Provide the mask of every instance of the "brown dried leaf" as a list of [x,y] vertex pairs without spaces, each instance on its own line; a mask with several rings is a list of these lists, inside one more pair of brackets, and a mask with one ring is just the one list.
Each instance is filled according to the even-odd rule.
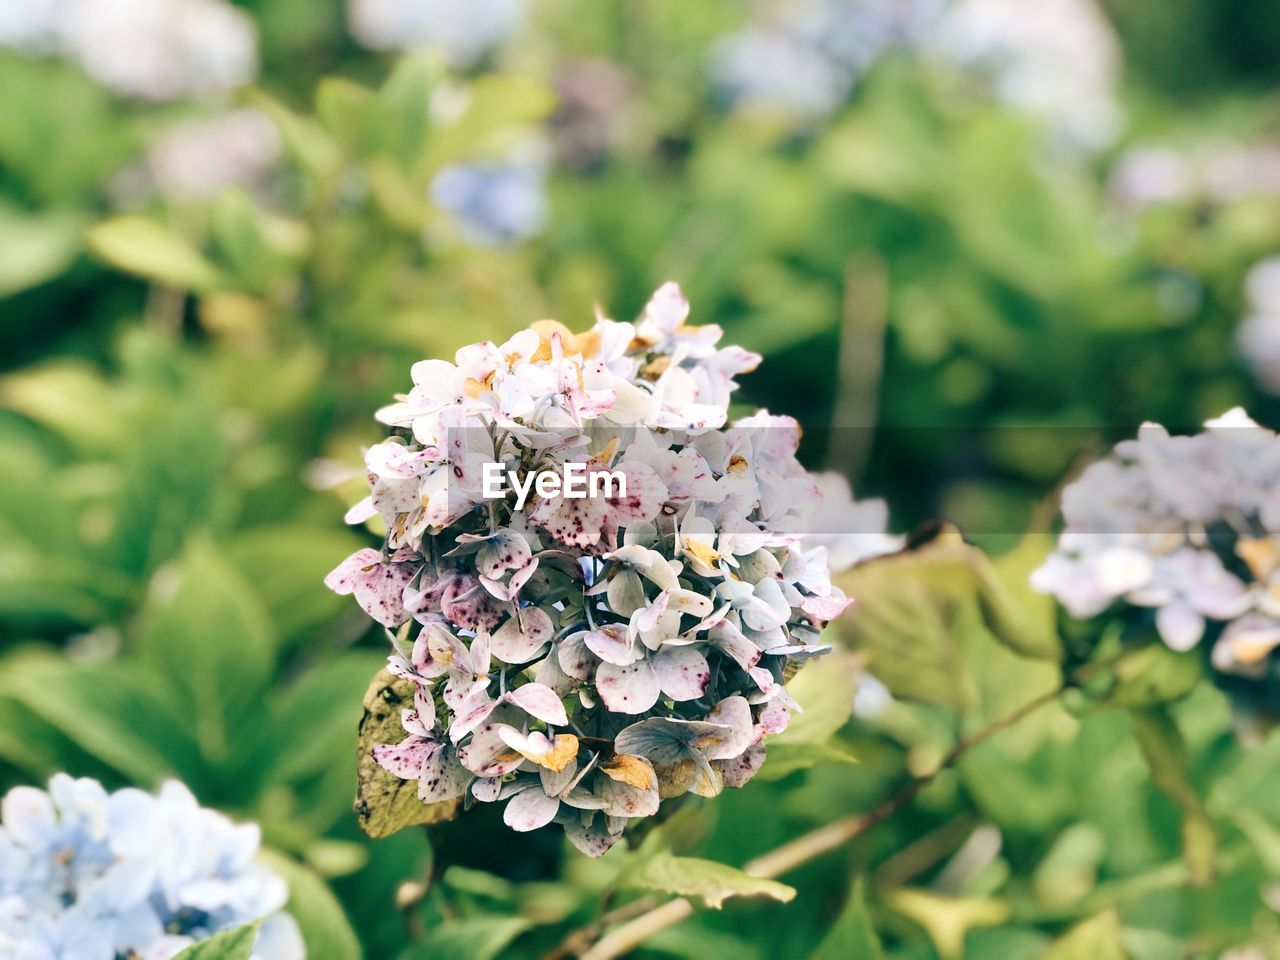
[[417,780],[403,780],[381,768],[373,758],[373,747],[378,744],[401,742],[406,735],[400,723],[401,710],[412,708],[414,688],[411,682],[397,678],[384,669],[375,676],[364,698],[357,750],[357,792],[354,809],[361,827],[372,838],[386,837],[406,827],[434,823],[455,818],[460,808],[460,799],[425,805],[418,797]]

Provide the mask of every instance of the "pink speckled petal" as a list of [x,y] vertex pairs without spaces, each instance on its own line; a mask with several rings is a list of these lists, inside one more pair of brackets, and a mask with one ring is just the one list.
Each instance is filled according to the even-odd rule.
[[559,800],[547,796],[539,786],[534,786],[517,794],[509,800],[505,808],[503,818],[505,823],[514,830],[521,832],[528,832],[547,825],[555,816],[559,809]]
[[347,558],[325,577],[324,583],[331,590],[340,595],[348,595],[353,593],[359,580],[367,569],[381,562],[381,554],[377,550],[370,548],[363,548]]
[[704,694],[710,678],[710,667],[702,653],[689,646],[663,647],[651,657],[652,667],[663,693],[679,702],[696,699]]
[[615,713],[640,714],[648,710],[657,702],[660,692],[659,680],[648,660],[641,660],[628,665],[602,663],[596,671],[597,691],[608,708]]
[[376,744],[373,749],[374,759],[381,767],[394,775],[403,779],[414,779],[420,776],[424,767],[441,748],[440,742],[412,736],[397,744]]
[[424,765],[419,781],[418,798],[425,803],[433,803],[456,799],[464,794],[470,778],[468,771],[459,764],[452,751],[441,748]]
[[552,689],[539,683],[532,682],[510,691],[506,695],[506,699],[532,716],[549,724],[564,726],[569,722],[562,702]]

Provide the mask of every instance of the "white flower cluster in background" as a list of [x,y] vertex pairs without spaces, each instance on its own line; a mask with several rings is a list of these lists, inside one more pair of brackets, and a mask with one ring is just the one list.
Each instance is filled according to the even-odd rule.
[[957,0],[943,18],[934,42],[938,54],[952,62],[973,67],[990,77],[996,95],[1005,102],[1040,117],[1061,143],[1093,150],[1111,144],[1121,129],[1122,115],[1116,96],[1122,65],[1121,47],[1107,18],[1093,0],[1037,0],[1031,6],[1021,0]]
[[843,104],[861,76],[886,54],[897,51],[971,71],[988,80],[998,99],[1040,118],[1060,144],[1091,149],[1109,145],[1119,132],[1122,118],[1116,95],[1122,64],[1120,47],[1111,26],[1093,0],[1038,0],[1033,10],[1019,0],[765,0],[745,27],[723,38],[712,50],[708,67],[713,80],[732,102],[784,112],[808,119],[824,117]]
[[1259,197],[1280,197],[1280,146],[1216,141],[1184,149],[1156,144],[1137,145],[1126,150],[1114,165],[1109,180],[1110,194],[1123,209],[1138,211],[1163,204],[1202,202],[1224,204]]
[[256,32],[251,16],[225,0],[0,0],[0,43],[34,52],[61,54],[75,61],[100,84],[127,97],[159,101],[219,94],[253,81],[258,69]]
[[520,28],[527,14],[526,0],[467,0],[461,3],[450,0],[347,0],[347,18],[352,34],[361,45],[375,50],[433,48],[440,50],[453,66],[468,66],[499,45]]
[[812,532],[806,536],[806,546],[824,546],[828,551],[828,563],[832,573],[843,572],[866,560],[902,550],[906,537],[889,533],[888,503],[880,499],[855,501],[848,481],[840,473],[817,473],[814,477],[821,498],[811,523]]
[[1034,586],[1055,595],[1074,618],[1093,618],[1119,603],[1154,613],[1154,626],[1165,645],[1182,652],[1212,639],[1211,663],[1220,671],[1248,676],[1266,675],[1269,656],[1280,643],[1280,436],[1256,424],[1239,408],[1206,423],[1203,433],[1176,437],[1157,424],[1145,424],[1136,440],[1121,442],[1110,456],[1090,466],[1062,496],[1065,527],[1054,553],[1033,575]]
[[[658,289],[635,324],[604,319],[582,335],[545,320],[501,343],[480,342],[458,350],[454,362],[427,359],[412,367],[412,392],[378,415],[395,433],[366,452],[371,495],[347,515],[356,524],[377,517],[387,533],[382,549],[361,549],[325,581],[339,593],[352,593],[374,620],[399,632],[389,669],[416,686],[415,708],[403,714],[404,741],[374,747],[376,761],[399,777],[417,780],[422,801],[504,801],[507,825],[522,832],[558,822],[578,849],[599,856],[617,841],[629,819],[655,815],[661,799],[691,792],[709,797],[746,782],[765,761],[764,737],[786,727],[794,704],[783,685],[800,662],[825,651],[819,632],[851,602],[829,581],[827,548],[806,543],[821,496],[816,483],[795,458],[801,431],[794,420],[762,412],[730,423],[727,411],[737,375],[754,369],[761,357],[737,347],[721,347],[718,326],[688,326],[689,305],[674,283]],[[515,496],[486,497],[483,477],[493,463],[526,484],[536,474],[565,477],[573,463],[623,476],[627,487],[577,499],[546,492],[519,508]]]
[[190,945],[223,930],[267,917],[255,944],[253,960],[305,960],[306,950],[295,920],[281,911],[289,894],[282,879],[254,862],[261,841],[257,825],[235,825],[220,813],[200,806],[184,785],[171,780],[155,795],[131,788],[109,793],[96,781],[57,774],[46,791],[31,787],[15,787],[0,801],[0,956],[32,960],[168,960]]
[[1272,257],[1255,264],[1250,270],[1245,281],[1247,312],[1237,330],[1237,345],[1240,354],[1260,385],[1271,393],[1280,393],[1280,257]]
[[936,19],[943,0],[774,0],[758,5],[756,15],[744,28],[721,39],[710,53],[709,69],[713,80],[730,100],[752,107],[775,110],[805,118],[820,118],[832,112],[846,99],[863,73],[889,49],[915,47]]
[[261,181],[278,163],[282,155],[282,142],[275,124],[262,112],[252,108],[240,108],[211,116],[187,118],[162,131],[147,149],[146,171],[160,192],[172,200],[208,200],[232,185],[251,186]]

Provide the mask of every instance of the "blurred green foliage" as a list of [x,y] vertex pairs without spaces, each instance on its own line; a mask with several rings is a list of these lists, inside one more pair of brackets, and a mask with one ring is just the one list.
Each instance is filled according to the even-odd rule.
[[[684,808],[636,848],[590,863],[541,835],[510,835],[487,810],[376,842],[362,838],[351,814],[360,701],[387,648],[357,609],[323,589],[322,576],[362,541],[339,521],[361,484],[360,445],[378,435],[370,413],[407,385],[409,363],[549,317],[583,324],[597,302],[619,319],[633,316],[659,281],[680,280],[700,322],[767,356],[741,398],[802,420],[807,462],[849,473],[862,495],[888,494],[899,527],[946,514],[982,544],[1009,549],[1089,443],[1127,435],[1144,418],[1185,426],[1241,401],[1266,423],[1280,408],[1245,376],[1232,347],[1247,267],[1280,247],[1280,199],[1175,202],[1139,214],[1116,209],[1106,176],[1122,145],[1092,157],[1047,148],[1037,124],[949,72],[902,55],[884,57],[831,119],[802,129],[726,108],[704,73],[705,50],[744,15],[730,2],[547,2],[505,53],[460,76],[430,54],[374,55],[353,44],[336,2],[257,0],[263,77],[240,98],[272,117],[286,152],[270,183],[197,200],[130,194],[119,178],[184,106],[142,107],[112,97],[67,63],[0,50],[0,649],[0,786],[41,780],[57,769],[150,786],[179,775],[203,801],[259,822],[288,879],[315,958],[544,956],[608,905],[657,889],[703,896],[765,892],[652,937],[643,956],[975,958],[1206,957],[1243,942],[1276,952],[1280,835],[1277,741],[1241,750],[1224,699],[1175,662],[1122,661],[1087,684],[1025,579],[1043,546],[1033,536],[993,560],[952,538],[853,571],[850,587],[863,606],[839,633],[855,649],[801,673],[795,690],[809,711],[770,747],[770,764],[750,788]],[[1275,132],[1276,11],[1264,3],[1108,3],[1125,48],[1127,142],[1190,143],[1206,132],[1247,142]],[[501,155],[533,131],[551,143],[550,218],[541,236],[509,247],[467,244],[428,188],[444,166]],[[1064,682],[1070,694],[971,749],[894,819],[766,888],[728,869],[845,813],[866,810],[941,760],[958,739]],[[608,61],[625,81],[604,118],[575,114],[565,71]],[[857,671],[868,666],[894,696],[882,713],[851,720]],[[609,128],[582,150],[582,122]],[[439,109],[462,88],[462,109]]]

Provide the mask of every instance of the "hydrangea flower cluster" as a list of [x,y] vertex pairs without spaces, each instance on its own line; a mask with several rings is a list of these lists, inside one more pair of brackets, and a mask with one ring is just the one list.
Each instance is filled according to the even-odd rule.
[[236,825],[217,812],[200,806],[185,786],[172,780],[155,795],[131,788],[109,793],[96,781],[57,774],[46,791],[31,787],[15,787],[0,801],[0,956],[36,960],[168,960],[190,945],[221,931],[267,916],[254,948],[254,960],[304,960],[306,951],[295,920],[281,911],[288,897],[284,881],[254,860],[261,842],[257,825]]
[[453,66],[467,66],[478,60],[519,29],[527,14],[526,0],[469,0],[464,5],[443,0],[347,0],[347,18],[354,38],[364,46],[376,50],[433,47],[439,49]]
[[[795,420],[763,412],[729,423],[728,408],[737,375],[755,368],[761,357],[738,347],[718,347],[719,327],[686,325],[690,307],[676,284],[658,289],[635,324],[602,318],[580,335],[551,320],[537,323],[500,345],[487,341],[459,349],[454,362],[427,360],[414,365],[412,392],[378,414],[395,434],[366,451],[371,494],[347,514],[351,523],[379,516],[387,532],[383,549],[362,549],[335,569],[326,582],[339,593],[351,593],[376,621],[398,631],[388,669],[416,685],[415,708],[403,713],[405,740],[373,748],[377,763],[400,778],[418,780],[421,801],[505,801],[504,821],[521,832],[558,822],[580,851],[599,856],[618,840],[628,820],[656,814],[661,799],[691,792],[708,797],[745,783],[765,761],[764,737],[784,729],[795,705],[783,686],[800,661],[821,653],[820,629],[851,602],[830,583],[826,547],[803,543],[819,489],[795,457],[801,433]],[[576,463],[609,470],[626,483],[579,499],[539,490],[520,510],[515,495],[485,498],[485,464],[498,464],[520,484],[539,472],[560,478]]]
[[823,117],[836,109],[879,56],[896,47],[914,47],[937,18],[942,0],[868,0],[851,5],[838,0],[802,0],[794,2],[760,4],[759,16],[745,27],[721,39],[712,51],[709,66],[714,81],[732,101],[810,119]]
[[840,107],[862,77],[882,58],[897,51],[980,75],[1000,100],[1040,118],[1060,145],[1092,149],[1109,145],[1119,131],[1121,116],[1116,94],[1121,66],[1120,46],[1108,21],[1093,0],[1041,0],[1031,18],[1020,0],[861,0],[853,4],[837,0],[765,1],[756,5],[759,14],[743,28],[722,38],[711,51],[709,67],[713,80],[731,101],[808,120],[822,118]]
[[1245,292],[1248,311],[1237,330],[1236,337],[1239,352],[1262,388],[1272,393],[1280,393],[1280,257],[1270,257],[1253,265],[1245,279]]
[[1139,144],[1128,148],[1117,158],[1109,178],[1109,191],[1119,206],[1126,211],[1137,212],[1164,204],[1196,204],[1224,205],[1253,198],[1273,198],[1280,195],[1280,148],[1271,143],[1211,140],[1185,147],[1156,143]]
[[997,98],[1042,119],[1059,145],[1087,149],[1100,149],[1112,143],[1121,129],[1122,115],[1117,95],[1122,65],[1121,47],[1105,14],[1093,0],[1040,0],[1034,16],[1028,16],[1026,6],[1017,0],[957,0],[943,19],[934,42],[939,55],[948,62],[977,69],[989,75]]
[[1174,437],[1158,424],[1144,424],[1137,439],[1120,443],[1112,455],[1090,466],[1063,494],[1065,528],[1056,550],[1033,575],[1034,586],[1055,595],[1073,617],[1086,618],[1101,614],[1118,601],[1154,612],[1154,626],[1166,646],[1181,651],[1212,641],[1211,664],[1220,671],[1252,678],[1268,677],[1277,665],[1272,655],[1280,643],[1280,438],[1237,409],[1206,423],[1203,433]]
[[463,237],[469,242],[484,246],[499,246],[529,238],[542,231],[547,215],[547,201],[544,193],[546,174],[544,166],[533,156],[519,156],[507,160],[479,162],[446,167],[437,173],[429,186],[432,201],[454,216]]
[[257,109],[245,107],[205,117],[186,118],[160,133],[147,150],[146,170],[162,194],[174,200],[208,200],[233,185],[251,187],[262,182],[282,157],[283,146],[278,130],[270,118]]
[[0,43],[36,52],[62,54],[78,62],[87,73],[104,86],[125,96],[158,101],[222,93],[253,81],[258,69],[256,31],[250,16],[226,0],[41,0],[0,4]]

